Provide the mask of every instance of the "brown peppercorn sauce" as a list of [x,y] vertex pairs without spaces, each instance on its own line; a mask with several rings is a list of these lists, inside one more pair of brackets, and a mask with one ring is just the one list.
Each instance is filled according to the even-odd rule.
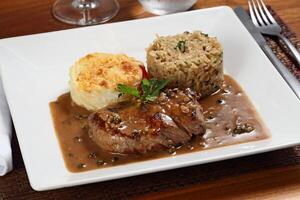
[[[55,101],[50,103],[50,105],[57,137],[59,141],[66,166],[72,172],[80,172],[88,170],[124,164],[175,155],[228,145],[264,139],[269,137],[268,131],[263,124],[253,106],[239,85],[229,76],[225,75],[225,79],[224,84],[221,89],[210,96],[199,101],[203,108],[206,121],[206,133],[201,137],[194,137],[190,143],[179,147],[168,149],[158,152],[148,153],[143,155],[139,154],[128,155],[112,154],[101,150],[97,145],[93,143],[88,134],[87,118],[90,112],[74,104],[71,99],[69,93],[63,94]],[[183,114],[189,109],[183,106],[181,109]],[[114,118],[114,123],[120,119]]]

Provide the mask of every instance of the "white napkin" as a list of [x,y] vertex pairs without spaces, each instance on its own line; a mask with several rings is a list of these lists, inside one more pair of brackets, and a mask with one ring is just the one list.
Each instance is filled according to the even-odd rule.
[[2,176],[11,171],[13,167],[12,162],[11,140],[12,128],[12,124],[10,114],[5,95],[2,84],[2,82],[0,79],[0,176]]

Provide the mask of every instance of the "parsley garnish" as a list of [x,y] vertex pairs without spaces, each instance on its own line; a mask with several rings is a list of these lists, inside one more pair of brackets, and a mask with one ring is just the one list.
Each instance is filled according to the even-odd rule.
[[161,90],[167,85],[168,81],[168,80],[165,79],[159,80],[155,78],[153,78],[149,80],[145,79],[143,79],[141,83],[141,87],[142,91],[140,91],[136,88],[124,85],[125,84],[118,84],[117,88],[121,93],[122,94],[127,94],[136,97],[140,99],[144,102],[154,101],[159,95]]
[[121,94],[126,94],[140,98],[140,94],[138,90],[137,89],[137,88],[132,87],[124,85],[125,84],[118,84],[118,87],[117,85],[119,92],[120,90]]
[[175,50],[177,47],[183,54],[186,50],[186,41],[184,40],[185,41],[180,41],[178,42],[176,48],[175,46]]

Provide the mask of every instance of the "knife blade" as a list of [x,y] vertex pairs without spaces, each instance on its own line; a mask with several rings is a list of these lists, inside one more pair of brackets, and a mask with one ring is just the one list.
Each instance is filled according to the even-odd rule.
[[298,98],[300,101],[300,83],[297,79],[285,66],[276,56],[267,44],[265,39],[252,22],[249,15],[247,13],[243,8],[239,6],[239,7],[235,8],[234,11],[240,20],[244,25],[255,40],[269,59],[274,66],[281,75]]

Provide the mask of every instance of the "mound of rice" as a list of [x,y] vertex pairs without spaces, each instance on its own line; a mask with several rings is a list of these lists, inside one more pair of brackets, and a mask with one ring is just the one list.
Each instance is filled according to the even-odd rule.
[[116,89],[118,84],[125,84],[129,86],[136,86],[142,81],[142,71],[140,67],[142,63],[134,59],[123,54],[94,53],[95,54],[89,54],[77,61],[70,69],[70,92],[72,100],[78,105],[82,106],[89,110],[96,110],[104,107],[109,104],[117,101],[119,93]]
[[169,86],[182,88],[189,87],[200,93],[202,97],[209,95],[219,89],[223,82],[223,51],[221,46],[217,39],[201,32],[197,31],[192,33],[186,32],[172,36],[159,37],[147,48],[147,65],[150,76],[160,79],[164,78],[169,79]]

